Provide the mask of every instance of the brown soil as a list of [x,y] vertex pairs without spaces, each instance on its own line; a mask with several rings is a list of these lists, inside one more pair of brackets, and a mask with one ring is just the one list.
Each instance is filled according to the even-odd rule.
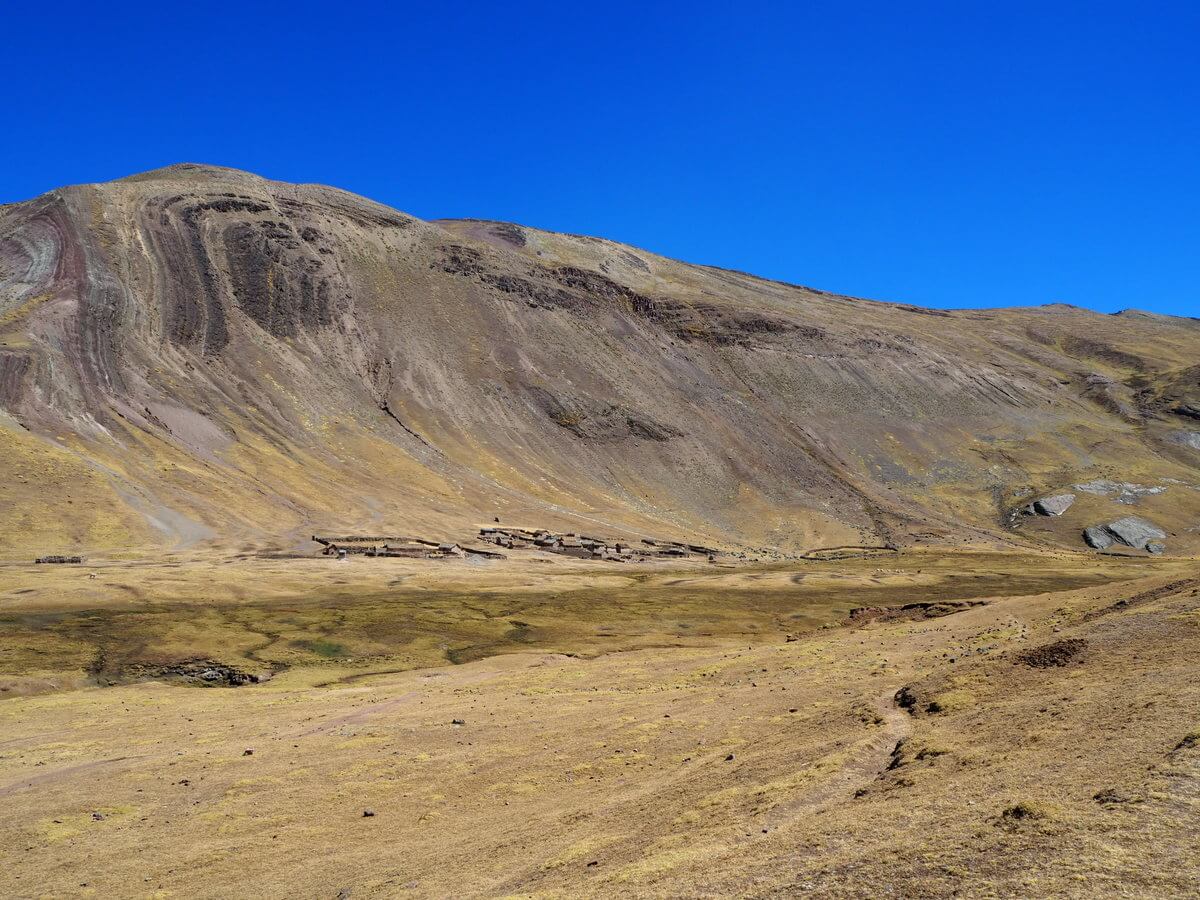
[[1055,642],[1027,650],[1017,654],[1015,658],[1020,662],[1026,665],[1038,668],[1060,667],[1076,660],[1084,651],[1088,645],[1086,640],[1079,638],[1072,638]]

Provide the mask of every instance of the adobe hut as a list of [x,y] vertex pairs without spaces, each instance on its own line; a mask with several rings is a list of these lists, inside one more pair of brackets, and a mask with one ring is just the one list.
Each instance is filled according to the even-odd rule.
[[463,546],[460,548],[466,556],[490,559],[506,559],[505,554],[495,551],[481,549],[471,547]]

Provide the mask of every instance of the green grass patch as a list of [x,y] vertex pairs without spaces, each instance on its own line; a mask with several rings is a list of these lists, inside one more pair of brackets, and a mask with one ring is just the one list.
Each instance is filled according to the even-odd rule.
[[346,648],[342,645],[332,641],[325,640],[297,641],[297,646],[301,647],[318,656],[324,658],[339,658],[347,655]]

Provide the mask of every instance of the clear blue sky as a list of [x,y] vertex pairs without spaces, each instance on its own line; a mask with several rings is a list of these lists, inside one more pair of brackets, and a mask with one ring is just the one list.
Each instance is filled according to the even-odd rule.
[[180,161],[220,163],[284,180],[332,183],[423,217],[483,217],[609,237],[683,259],[731,267],[850,294],[946,307],[1068,302],[1108,312],[1130,306],[1200,317],[1200,3],[953,2],[423,3],[118,3],[10,4],[3,15],[4,136],[0,143],[0,203],[24,199],[66,183],[105,180]]

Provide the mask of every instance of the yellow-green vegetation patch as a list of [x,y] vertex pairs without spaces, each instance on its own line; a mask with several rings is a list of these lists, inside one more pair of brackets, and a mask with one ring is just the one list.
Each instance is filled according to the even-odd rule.
[[0,615],[0,675],[33,675],[40,676],[87,670],[95,662],[96,649],[83,639],[39,627],[37,622],[22,622],[15,616]]
[[785,776],[762,784],[754,789],[754,797],[759,804],[769,808],[794,799],[796,794],[802,789],[838,771],[851,760],[862,745],[854,746],[822,756],[809,765]]
[[935,695],[928,704],[927,709],[930,713],[950,713],[969,708],[975,705],[977,701],[976,695],[971,691],[964,688],[959,688]]
[[673,848],[658,852],[652,852],[640,860],[624,867],[617,872],[616,878],[621,881],[637,880],[663,874],[684,865],[706,858],[710,852],[706,847],[692,847],[690,848]]
[[137,808],[131,805],[100,806],[87,811],[74,811],[49,817],[39,821],[36,827],[37,832],[46,840],[53,843],[81,834],[87,829],[109,827],[134,813]]
[[583,860],[595,855],[598,851],[612,842],[613,838],[602,835],[583,839],[571,845],[544,862],[541,867],[544,870],[551,870],[572,864]]
[[71,450],[18,429],[0,424],[0,507],[4,512],[5,527],[0,533],[0,554],[11,558],[30,557],[51,552],[72,553],[81,548],[114,548],[150,544],[155,536],[144,520],[124,504],[107,476]]
[[731,805],[745,794],[745,788],[741,786],[734,786],[712,793],[700,798],[696,804],[698,808],[707,810],[716,807],[726,807]]
[[40,293],[10,305],[8,300],[3,301],[7,308],[0,312],[0,330],[16,321],[29,313],[35,308],[53,297],[52,293]]
[[286,783],[286,779],[282,777],[269,775],[240,778],[231,784],[228,793],[239,790],[248,789],[256,790],[263,787],[282,785]]
[[1023,799],[1006,807],[1001,811],[1000,819],[1004,824],[1015,825],[1025,823],[1037,823],[1057,819],[1061,814],[1061,807],[1054,803],[1046,801],[1027,799]]
[[333,659],[349,655],[345,645],[329,640],[317,639],[315,640],[302,640],[293,642],[295,646],[299,647],[319,657],[327,659]]

